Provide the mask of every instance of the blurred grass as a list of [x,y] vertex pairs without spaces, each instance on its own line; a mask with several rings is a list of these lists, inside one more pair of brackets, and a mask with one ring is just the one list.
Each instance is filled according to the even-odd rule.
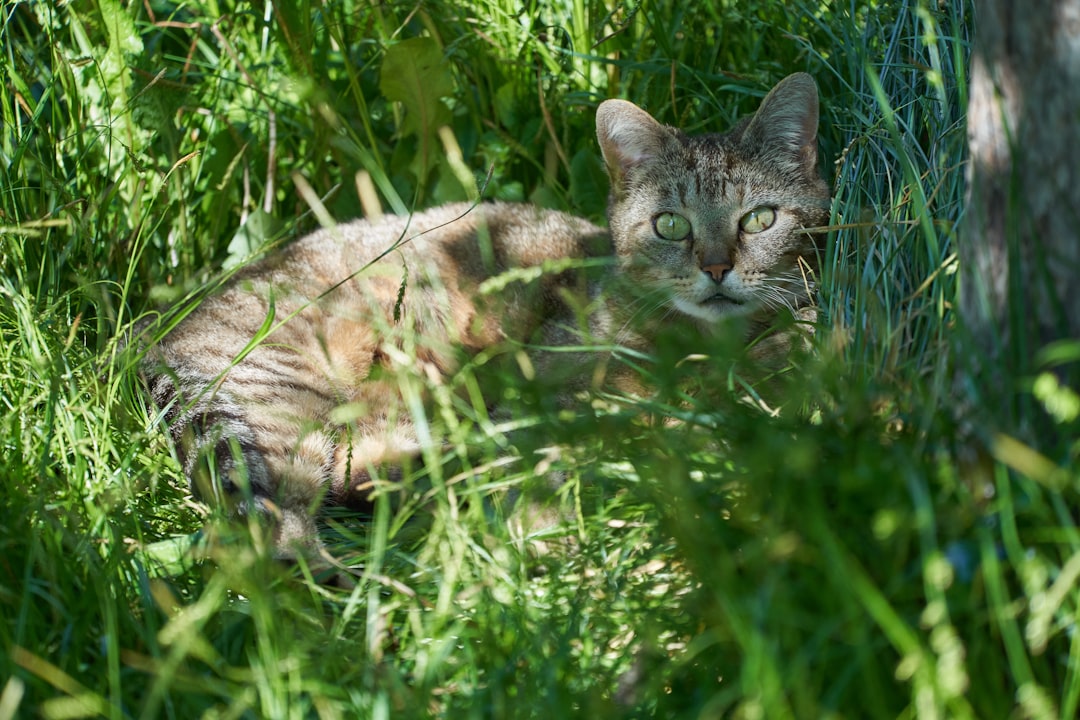
[[[80,2],[4,4],[0,161],[0,455],[5,501],[0,506],[0,717],[218,717],[1075,717],[1080,703],[1077,574],[1075,392],[1041,380],[1030,401],[1048,408],[1061,433],[1040,441],[995,434],[991,408],[960,407],[954,399],[951,368],[956,222],[962,210],[966,62],[972,21],[967,3],[568,2],[370,3],[348,1],[184,4]],[[193,504],[118,339],[165,301],[187,308],[242,259],[318,225],[317,209],[339,220],[361,215],[362,171],[386,209],[400,211],[469,196],[453,144],[485,197],[528,200],[601,219],[607,187],[593,135],[592,110],[606,96],[626,97],[690,132],[725,129],[784,74],[812,72],[822,93],[821,158],[835,188],[834,231],[824,258],[817,354],[761,392],[785,400],[775,418],[741,401],[750,369],[724,361],[677,362],[688,349],[677,342],[650,370],[661,392],[646,404],[610,397],[572,416],[546,405],[544,383],[489,383],[494,365],[479,357],[432,408],[431,431],[447,438],[448,459],[433,451],[397,504],[382,498],[370,520],[334,514],[325,539],[360,575],[352,591],[329,590],[265,559],[250,535]],[[553,470],[566,476],[562,499],[583,511],[559,536],[515,536],[484,499],[500,488],[540,488]],[[509,417],[488,417],[480,390],[503,400]],[[427,58],[421,84],[399,82]]]

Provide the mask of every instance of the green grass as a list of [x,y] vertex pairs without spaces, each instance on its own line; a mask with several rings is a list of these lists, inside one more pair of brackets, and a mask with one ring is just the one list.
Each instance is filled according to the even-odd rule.
[[[444,2],[146,3],[4,4],[0,136],[0,479],[0,720],[11,717],[512,717],[1073,718],[1080,704],[1076,427],[1067,389],[1043,388],[1026,402],[1055,411],[1058,431],[1033,441],[994,424],[994,411],[955,391],[956,226],[963,200],[965,73],[972,21],[967,3],[599,2]],[[785,74],[812,72],[823,94],[821,158],[835,189],[834,222],[823,270],[817,354],[761,392],[787,399],[776,418],[743,403],[745,368],[726,361],[675,364],[682,347],[647,368],[660,390],[648,403],[612,397],[570,417],[544,404],[542,386],[490,383],[489,367],[468,366],[428,414],[433,435],[447,438],[396,500],[381,498],[371,518],[335,514],[325,541],[362,574],[351,592],[323,588],[298,569],[268,562],[251,535],[194,504],[120,340],[165,302],[185,309],[244,257],[331,219],[363,214],[358,185],[369,179],[386,210],[404,210],[472,196],[528,200],[601,219],[607,187],[593,133],[593,109],[603,97],[626,97],[690,132],[724,129]],[[535,488],[552,469],[566,474],[562,500],[582,510],[561,537],[519,537],[498,521],[505,488]],[[486,415],[480,386],[502,395],[512,421]]]

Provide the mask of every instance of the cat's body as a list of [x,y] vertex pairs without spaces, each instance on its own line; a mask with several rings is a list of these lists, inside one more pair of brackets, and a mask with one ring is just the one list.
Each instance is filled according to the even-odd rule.
[[[314,515],[322,505],[348,502],[404,456],[418,454],[419,443],[399,382],[401,373],[416,372],[439,383],[453,372],[459,357],[512,342],[571,345],[589,337],[648,350],[654,323],[682,322],[709,331],[727,314],[749,315],[758,329],[784,308],[795,312],[809,304],[810,276],[816,264],[815,236],[805,231],[827,223],[829,193],[816,168],[817,91],[808,75],[793,75],[773,89],[756,115],[727,134],[690,137],[661,125],[630,103],[609,100],[597,111],[597,132],[612,182],[608,232],[571,215],[506,204],[456,205],[372,223],[357,221],[316,232],[240,272],[221,293],[209,297],[152,350],[147,370],[154,400],[163,408],[190,478],[203,497],[224,492],[244,511],[258,510],[273,519],[278,545],[314,542]],[[576,272],[543,273],[538,280],[498,282],[495,291],[480,293],[481,283],[507,270],[613,253],[615,264],[592,280]],[[554,354],[539,361],[541,373],[553,362]]]
[[[480,294],[480,283],[513,268],[538,266],[545,260],[605,254],[607,232],[581,219],[524,204],[447,205],[409,218],[389,216],[376,223],[357,221],[314,233],[240,272],[221,293],[205,298],[195,312],[154,348],[151,390],[157,404],[170,408],[167,417],[189,477],[198,486],[202,453],[212,455],[224,493],[243,494],[234,473],[245,472],[258,510],[279,518],[281,543],[304,539],[312,532],[311,513],[319,503],[347,504],[372,490],[373,473],[391,472],[402,456],[418,454],[419,446],[408,408],[400,400],[399,379],[404,372],[443,376],[453,373],[459,356],[496,347],[508,339],[543,341],[574,322],[573,309],[564,302],[567,291],[587,302],[588,290],[574,273],[546,273],[536,282],[506,282],[498,291]],[[331,414],[344,408],[352,422],[331,422]],[[264,324],[271,331],[244,354]],[[218,492],[218,488],[198,488],[200,495]],[[233,456],[239,449],[244,466]]]

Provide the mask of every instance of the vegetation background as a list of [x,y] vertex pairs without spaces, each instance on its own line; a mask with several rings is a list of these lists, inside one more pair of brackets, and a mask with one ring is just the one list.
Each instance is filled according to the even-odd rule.
[[[954,392],[956,227],[962,208],[970,9],[964,0],[871,2],[504,0],[184,2],[4,2],[0,142],[0,483],[0,718],[517,717],[1074,718],[1080,708],[1077,395],[1047,373],[1020,379],[1021,401],[1037,409],[1046,432],[993,436],[987,408]],[[661,392],[648,402],[606,397],[570,416],[546,408],[534,386],[502,387],[515,419],[501,425],[458,397],[441,396],[428,419],[449,450],[431,451],[398,504],[381,499],[372,518],[331,518],[325,541],[359,570],[356,588],[336,591],[313,582],[305,569],[269,563],[255,539],[189,500],[177,464],[139,387],[134,356],[121,342],[139,318],[161,333],[247,256],[321,224],[364,214],[363,196],[394,212],[470,197],[527,200],[602,219],[607,185],[593,135],[593,110],[604,97],[625,97],[689,132],[724,130],[785,74],[802,70],[817,78],[823,99],[820,157],[835,190],[833,233],[823,263],[818,351],[780,379],[782,408],[743,401],[755,388],[719,347],[709,361],[641,363]],[[575,538],[572,552],[556,537],[517,540],[479,498],[553,471],[567,476],[565,499],[582,510],[562,531]],[[198,559],[203,527],[218,538],[210,559]],[[457,383],[475,389],[471,365]]]

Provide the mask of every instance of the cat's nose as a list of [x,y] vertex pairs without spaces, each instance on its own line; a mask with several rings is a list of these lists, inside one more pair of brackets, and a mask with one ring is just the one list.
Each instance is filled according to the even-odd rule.
[[721,264],[713,264],[702,266],[701,270],[707,274],[716,282],[721,282],[726,274],[732,269],[732,265],[720,263]]

